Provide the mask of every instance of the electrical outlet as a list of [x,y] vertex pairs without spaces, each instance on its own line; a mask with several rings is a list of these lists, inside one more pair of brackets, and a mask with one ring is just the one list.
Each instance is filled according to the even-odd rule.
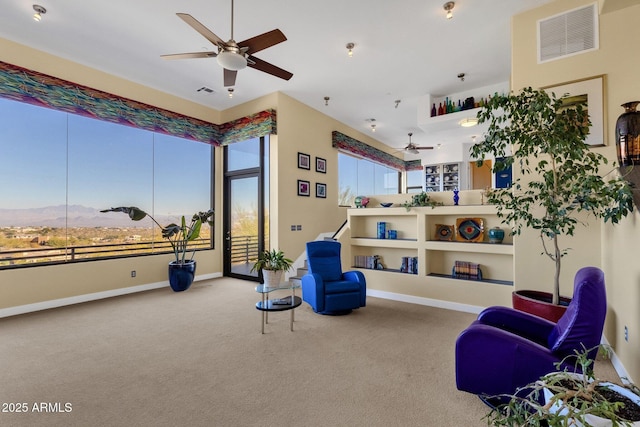
[[133,270],[131,272],[131,277],[134,278],[136,277],[136,272],[137,271]]
[[627,343],[628,341],[628,328],[625,324],[624,331],[624,338]]

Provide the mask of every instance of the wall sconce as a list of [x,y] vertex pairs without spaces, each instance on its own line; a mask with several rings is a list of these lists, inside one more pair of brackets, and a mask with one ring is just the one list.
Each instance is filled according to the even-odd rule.
[[446,14],[446,18],[448,19],[452,19],[453,15],[452,14],[452,9],[454,8],[455,4],[453,1],[449,1],[444,4],[444,9],[447,13]]
[[39,5],[33,5],[33,10],[37,13],[34,13],[33,18],[36,22],[40,22],[42,18],[42,15],[46,14],[46,9],[43,7]]
[[355,44],[351,42],[350,42],[346,44],[346,47],[348,51],[348,56],[351,57],[353,56],[353,49],[355,46]]

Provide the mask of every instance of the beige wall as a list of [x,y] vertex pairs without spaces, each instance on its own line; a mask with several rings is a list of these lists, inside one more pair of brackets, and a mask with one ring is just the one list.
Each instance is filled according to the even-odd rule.
[[[616,160],[615,143],[615,121],[624,110],[619,106],[625,102],[640,99],[640,83],[637,71],[640,67],[637,43],[633,35],[640,19],[640,6],[635,2],[622,2],[618,0],[600,0],[599,5],[606,13],[600,14],[600,50],[542,64],[536,63],[536,20],[594,2],[590,0],[559,0],[518,16],[513,19],[513,47],[512,88],[519,89],[526,86],[539,87],[551,85],[602,74],[606,74],[605,101],[605,129],[608,146],[597,149],[612,161]],[[564,262],[563,293],[570,289],[568,281],[579,267],[586,265],[597,265],[604,269],[607,283],[607,296],[609,309],[605,329],[605,337],[613,345],[617,355],[632,379],[640,381],[640,263],[636,260],[640,247],[640,216],[637,211],[617,226],[593,224],[579,230],[580,235],[567,245],[574,248]],[[542,283],[549,283],[549,270],[553,268],[550,262],[539,261],[537,236],[527,235],[531,249],[525,258],[516,260],[518,287],[524,282],[527,287],[540,287]],[[629,342],[624,341],[623,332],[625,324],[629,329]],[[596,257],[591,249],[583,253],[584,247],[597,249]]]

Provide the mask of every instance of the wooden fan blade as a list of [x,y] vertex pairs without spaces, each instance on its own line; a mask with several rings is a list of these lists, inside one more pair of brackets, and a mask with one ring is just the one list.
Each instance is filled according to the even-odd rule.
[[190,15],[185,13],[177,13],[177,16],[181,18],[185,22],[216,46],[226,46],[226,43],[201,23]]
[[238,43],[241,48],[248,48],[245,53],[252,54],[272,46],[278,44],[287,40],[286,36],[278,29],[273,30]]
[[224,69],[224,86],[226,87],[230,86],[234,86],[236,81],[237,71],[232,70]]
[[173,54],[161,55],[161,58],[169,60],[180,59],[203,58],[212,58],[217,56],[217,52],[194,52],[192,53],[187,53]]
[[288,80],[294,75],[287,71],[267,62],[250,55],[249,54],[248,61],[247,67],[248,66],[286,80]]
[[419,147],[418,145],[418,147],[414,147],[415,149],[420,150],[431,150],[435,148],[431,146],[429,146]]

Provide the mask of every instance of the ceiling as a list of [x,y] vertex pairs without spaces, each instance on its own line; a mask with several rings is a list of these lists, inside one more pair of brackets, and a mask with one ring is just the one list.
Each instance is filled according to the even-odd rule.
[[[101,2],[70,0],[7,0],[0,16],[0,37],[8,39],[219,110],[223,110],[273,92],[280,91],[359,131],[370,132],[370,118],[376,119],[375,139],[392,147],[402,148],[408,141],[408,133],[413,132],[412,141],[419,145],[436,145],[439,137],[425,132],[417,125],[418,100],[427,93],[442,96],[508,81],[510,76],[510,18],[515,14],[538,6],[551,0],[456,0],[452,19],[446,20],[443,0],[404,0],[400,2],[361,0],[270,0],[236,0],[234,8],[234,40],[241,41],[279,27],[289,40],[259,52],[255,56],[293,73],[293,79],[286,81],[251,68],[238,71],[233,99],[229,98],[223,83],[223,73],[215,58],[169,61],[159,58],[163,54],[217,50],[205,38],[176,16],[176,12],[189,13],[226,42],[231,35],[231,0],[193,0],[178,2],[171,0],[110,0]],[[34,2],[48,10],[40,23],[32,19]],[[347,57],[347,42],[355,43],[352,57]],[[197,90],[203,87],[213,89],[213,94]],[[456,76],[465,72],[464,82]]]

